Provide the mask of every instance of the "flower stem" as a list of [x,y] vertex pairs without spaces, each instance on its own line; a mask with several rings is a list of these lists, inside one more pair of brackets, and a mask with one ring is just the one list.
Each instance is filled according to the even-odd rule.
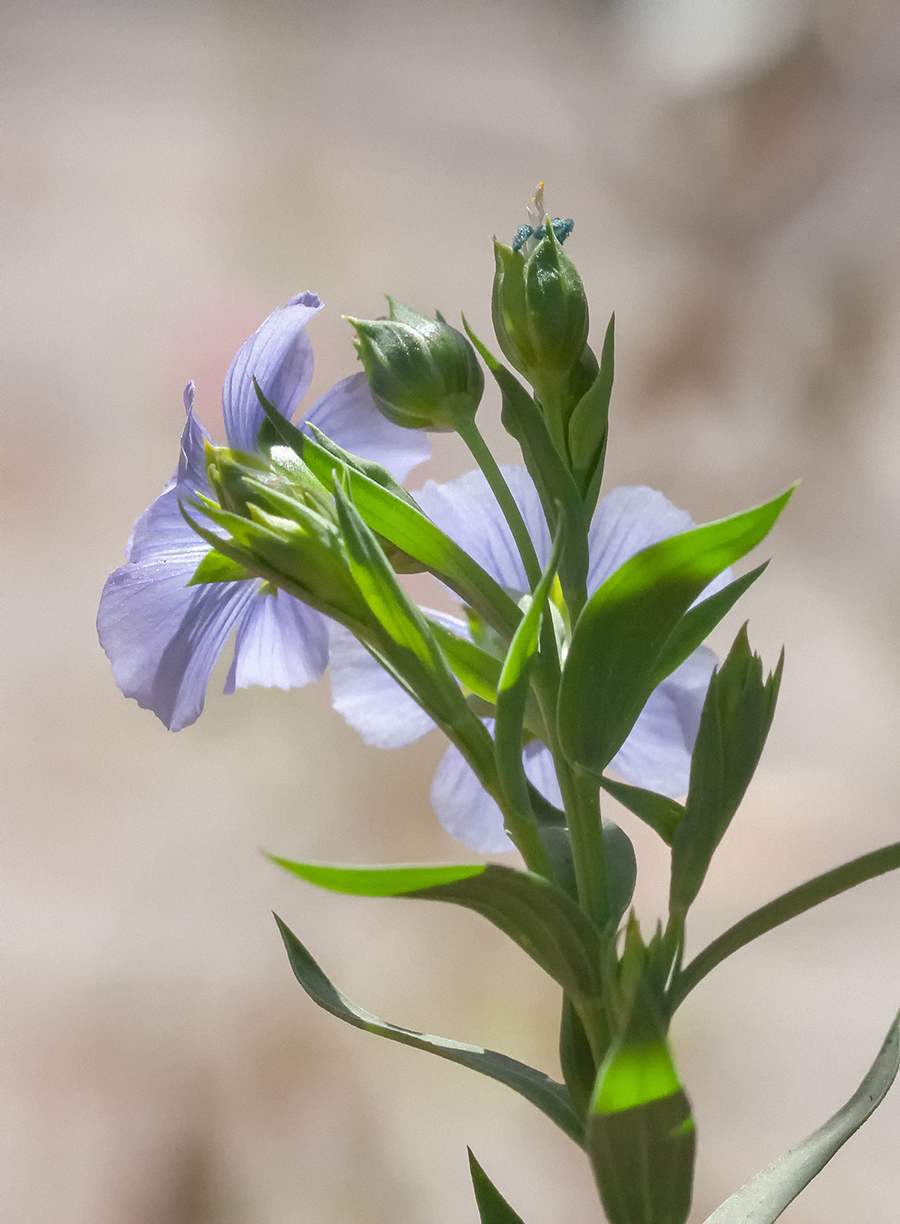
[[504,477],[475,422],[471,419],[459,425],[457,430],[485,477],[499,505],[512,534],[522,560],[530,587],[536,587],[541,577],[541,569],[534,547],[519,509]]

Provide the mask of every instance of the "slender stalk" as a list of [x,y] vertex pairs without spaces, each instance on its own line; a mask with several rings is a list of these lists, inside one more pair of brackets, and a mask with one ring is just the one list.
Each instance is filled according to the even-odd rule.
[[512,534],[523,563],[530,587],[535,588],[541,578],[541,568],[523,518],[501,471],[473,419],[457,427],[457,432],[469,449],[495,496]]
[[580,903],[601,932],[605,932],[610,920],[609,890],[599,802],[599,787],[586,773],[572,769],[565,761],[562,766],[554,753],[570,834],[573,859]]
[[560,671],[559,658],[554,645],[552,652],[542,652],[535,680],[535,687],[544,720],[549,732],[547,743],[553,757],[569,831],[579,903],[603,934],[606,930],[610,916],[609,889],[599,801],[599,786],[586,774],[573,768],[566,759],[558,740],[556,729],[556,719]]

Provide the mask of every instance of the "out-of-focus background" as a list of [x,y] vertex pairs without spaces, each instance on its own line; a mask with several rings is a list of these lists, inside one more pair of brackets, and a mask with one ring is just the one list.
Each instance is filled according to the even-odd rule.
[[[273,308],[301,289],[317,290],[329,307],[312,325],[319,392],[356,367],[344,314],[380,314],[384,292],[488,330],[492,232],[509,241],[540,178],[552,212],[577,219],[569,249],[590,292],[596,339],[614,307],[618,318],[618,374],[608,483],[651,483],[702,521],[769,497],[799,475],[805,483],[766,548],[776,559],[744,603],[753,643],[771,666],[787,644],[782,702],[761,771],[714,865],[690,926],[694,951],[750,909],[813,874],[900,836],[900,15],[892,0],[556,0],[154,2],[5,0],[4,205],[6,303],[3,647],[5,791],[4,1218],[12,1224],[442,1224],[473,1220],[465,1143],[531,1224],[599,1220],[590,1174],[575,1149],[520,1098],[464,1070],[347,1028],[317,1010],[292,980],[269,911],[283,914],[346,994],[395,1022],[502,1049],[555,1073],[556,992],[518,951],[478,918],[446,907],[333,897],[280,875],[258,851],[369,862],[459,856],[428,807],[429,779],[443,748],[436,734],[402,752],[366,749],[331,710],[328,681],[294,693],[254,690],[224,699],[218,669],[200,722],[176,736],[117,692],[93,630],[98,596],[136,518],[174,470],[186,379],[196,379],[201,417],[221,437],[219,386],[234,350]],[[889,875],[769,936],[708,977],[679,1014],[674,1033],[701,1140],[694,1220],[824,1119],[855,1089],[900,1002],[900,884]],[[792,1224],[897,1224],[900,1089],[783,1217]],[[644,923],[654,922],[666,864],[649,836],[623,816],[647,862],[638,899]],[[418,479],[467,471],[462,448],[442,437]],[[504,459],[514,455],[495,423],[487,425]]]

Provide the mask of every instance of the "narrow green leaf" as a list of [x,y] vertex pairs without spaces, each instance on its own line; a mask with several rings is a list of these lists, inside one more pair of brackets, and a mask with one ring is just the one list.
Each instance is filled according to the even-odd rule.
[[600,780],[600,785],[626,808],[654,829],[669,846],[684,813],[684,807],[677,801],[649,790],[620,782],[604,776]]
[[[402,896],[457,904],[481,914],[509,936],[577,1002],[593,1006],[601,995],[600,971],[602,950],[599,934],[579,907],[560,889],[541,876],[494,864],[367,867],[300,863],[278,858],[277,864],[316,885],[355,895]],[[436,873],[449,872],[448,879],[437,880]]]
[[249,569],[212,548],[202,559],[190,580],[186,585],[190,586],[211,583],[244,580],[254,576]]
[[708,636],[737,601],[765,570],[770,562],[766,561],[748,573],[734,580],[721,590],[690,608],[677,624],[664,647],[653,677],[654,687],[681,665]]
[[423,708],[445,728],[462,727],[477,720],[470,710],[422,612],[412,601],[400,584],[375,537],[338,483],[335,475],[335,503],[352,575],[375,618],[381,634],[383,652],[406,677],[410,688]]
[[480,1216],[481,1224],[524,1224],[520,1216],[512,1209],[481,1168],[470,1148],[468,1148],[469,1165],[476,1201]]
[[652,545],[628,560],[594,593],[577,623],[563,673],[560,695],[559,736],[570,762],[599,775],[622,746],[660,677],[660,664],[667,642],[692,603],[715,576],[758,544],[771,528],[792,493],[792,489],[764,505],[720,521],[702,526]]
[[364,896],[398,896],[417,890],[454,882],[484,873],[485,864],[409,864],[360,867],[336,864],[302,863],[271,855],[266,855],[271,861],[310,883],[329,890],[345,894]]
[[772,1224],[882,1102],[900,1067],[900,1014],[897,1015],[871,1068],[850,1100],[822,1126],[805,1140],[763,1169],[708,1217],[704,1224]]
[[281,920],[276,918],[294,975],[309,996],[318,1006],[357,1028],[438,1056],[474,1070],[511,1088],[533,1104],[579,1145],[583,1145],[583,1125],[573,1109],[566,1088],[541,1072],[507,1056],[476,1046],[420,1033],[384,1022],[351,1002],[336,989],[303,945]]
[[677,976],[669,992],[669,1008],[672,1013],[701,980],[721,962],[754,940],[816,906],[858,885],[893,870],[900,869],[900,841],[862,856],[809,880],[756,910],[731,927],[704,949]]

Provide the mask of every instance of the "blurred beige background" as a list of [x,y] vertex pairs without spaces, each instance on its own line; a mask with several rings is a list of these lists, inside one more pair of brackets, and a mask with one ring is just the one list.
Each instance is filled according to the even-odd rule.
[[[427,805],[439,736],[392,755],[365,748],[330,709],[328,682],[291,694],[254,690],[224,699],[219,668],[201,721],[176,736],[117,692],[93,629],[98,596],[136,517],[157,494],[176,462],[183,383],[196,379],[201,416],[220,437],[220,382],[235,348],[274,307],[304,288],[319,292],[329,308],[312,324],[319,392],[355,367],[345,314],[378,314],[383,291],[488,330],[492,232],[510,240],[537,179],[546,179],[550,210],[577,220],[570,248],[591,294],[596,337],[614,307],[618,318],[618,377],[608,483],[652,483],[702,521],[764,499],[800,475],[805,483],[771,541],[774,564],[745,602],[753,642],[770,665],[788,647],[782,701],[763,767],[713,867],[690,930],[694,950],[753,907],[816,872],[900,836],[900,15],[891,0],[620,0],[287,3],[5,0],[3,226],[6,248],[3,572],[4,794],[3,1218],[13,1224],[442,1224],[475,1220],[464,1155],[468,1143],[529,1224],[583,1224],[600,1218],[586,1166],[555,1128],[511,1093],[466,1071],[347,1028],[315,1009],[291,978],[269,911],[279,911],[347,994],[392,1021],[499,1048],[555,1072],[556,993],[522,955],[476,917],[442,907],[332,897],[282,877],[257,851],[361,861],[458,857]],[[832,1112],[855,1089],[900,1002],[900,880],[888,876],[768,937],[707,979],[678,1016],[675,1037],[701,1131],[695,1220]],[[900,1089],[783,1218],[791,1224],[897,1224]],[[638,895],[643,919],[654,922],[666,865],[650,837],[623,818],[647,858]],[[427,476],[467,470],[460,447],[440,438]]]

